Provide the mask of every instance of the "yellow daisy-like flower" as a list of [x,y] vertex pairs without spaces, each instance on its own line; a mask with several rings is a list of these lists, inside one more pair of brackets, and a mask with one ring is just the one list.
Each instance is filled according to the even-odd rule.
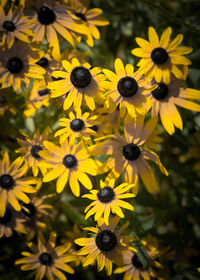
[[134,187],[134,184],[125,183],[118,185],[120,186],[115,187],[115,179],[112,179],[107,182],[100,181],[100,190],[92,190],[91,189],[90,194],[86,194],[82,196],[91,200],[94,200],[91,204],[87,206],[85,210],[86,214],[85,219],[89,219],[87,218],[94,214],[95,214],[94,219],[96,221],[97,221],[103,216],[106,225],[110,224],[109,223],[109,220],[110,212],[116,213],[119,217],[124,218],[124,215],[121,209],[122,208],[124,208],[133,211],[134,207],[130,204],[122,200],[122,199],[134,197],[136,196],[132,193],[127,193],[127,191]]
[[23,41],[27,43],[31,43],[29,37],[33,34],[31,30],[31,27],[32,21],[26,17],[22,15],[22,8],[20,7],[14,10],[13,12],[11,9],[8,11],[8,15],[6,16],[2,7],[0,5],[0,33],[3,34],[2,40],[4,43],[4,47],[10,48],[13,44],[15,40],[15,36],[18,39]]
[[141,278],[145,280],[150,280],[150,274],[144,267],[137,254],[135,249],[131,247],[129,247],[129,249],[124,252],[123,255],[123,263],[124,263],[123,267],[118,268],[113,272],[116,273],[123,273],[125,272],[123,279],[124,280],[140,280]]
[[141,71],[134,72],[134,67],[130,64],[126,64],[125,68],[122,62],[118,57],[114,64],[116,74],[109,70],[105,69],[103,71],[107,78],[108,78],[109,82],[105,81],[103,84],[106,89],[106,96],[108,99],[107,103],[110,108],[112,113],[117,107],[119,105],[120,114],[122,118],[127,113],[133,117],[135,117],[136,111],[141,114],[145,114],[145,109],[144,105],[149,103],[147,97],[143,95],[146,92],[150,92],[157,87],[154,85],[147,88],[147,83],[144,79]]
[[38,11],[34,16],[33,19],[35,22],[33,25],[33,31],[35,34],[33,40],[38,41],[42,41],[45,36],[49,44],[52,48],[52,56],[56,59],[60,59],[60,51],[59,42],[57,34],[58,33],[74,47],[74,38],[71,32],[74,31],[80,34],[87,34],[87,28],[80,22],[82,21],[75,22],[66,11],[66,6],[62,5],[58,3],[54,3],[51,1],[43,0]]
[[31,116],[39,109],[43,106],[48,107],[49,105],[50,96],[50,92],[45,81],[43,80],[35,80],[33,84],[33,86],[30,92],[30,94],[27,98],[26,106],[24,110],[24,114],[25,118],[27,118]]
[[29,137],[24,131],[20,130],[20,131],[24,138],[24,140],[19,138],[18,137],[17,141],[22,147],[18,149],[14,152],[24,154],[24,155],[20,157],[26,162],[29,168],[32,168],[32,171],[35,178],[38,174],[40,169],[43,175],[47,172],[47,169],[44,167],[43,160],[38,153],[40,151],[44,149],[43,142],[44,141],[48,139],[49,130],[51,130],[47,127],[41,135],[39,129],[37,129],[37,130],[33,136],[33,138]]
[[24,43],[18,42],[13,44],[11,48],[5,51],[0,51],[0,84],[1,82],[3,87],[13,86],[16,91],[20,88],[22,80],[26,85],[30,82],[29,78],[43,79],[43,75],[45,74],[45,70],[41,67],[35,64],[39,57],[39,53]]
[[55,98],[62,95],[67,93],[65,101],[63,105],[64,110],[67,110],[73,104],[75,111],[82,106],[83,98],[90,110],[94,111],[95,107],[95,103],[94,98],[98,93],[101,89],[101,82],[105,80],[105,76],[101,73],[101,69],[98,67],[91,69],[91,65],[87,63],[82,64],[76,59],[78,58],[73,58],[71,63],[66,60],[63,60],[62,63],[63,66],[66,71],[54,71],[52,74],[53,77],[58,78],[63,78],[60,80],[48,83],[48,88],[51,89],[51,97]]
[[94,45],[94,39],[100,39],[100,35],[99,31],[96,26],[105,26],[109,24],[109,21],[107,20],[103,17],[100,15],[104,12],[102,10],[98,8],[88,9],[88,7],[79,1],[77,0],[72,0],[74,1],[70,1],[68,11],[72,18],[81,20],[82,23],[87,27],[88,31],[86,35],[84,35],[86,42],[88,46],[93,47]]
[[86,189],[92,189],[92,183],[90,179],[86,173],[95,176],[100,171],[101,167],[101,163],[89,158],[90,156],[80,141],[77,146],[73,145],[69,145],[68,141],[66,141],[59,147],[52,143],[44,140],[43,144],[46,150],[39,151],[39,155],[47,161],[43,165],[53,169],[44,176],[43,181],[48,182],[58,178],[56,185],[56,189],[58,193],[62,192],[66,185],[68,181],[72,191],[75,196],[80,196],[80,186],[79,181]]
[[62,270],[73,275],[74,271],[67,263],[72,261],[76,258],[67,253],[70,247],[70,244],[64,245],[56,246],[56,232],[52,232],[47,243],[41,233],[38,236],[38,244],[36,245],[31,242],[27,244],[33,253],[27,252],[22,252],[23,257],[15,262],[16,265],[21,265],[21,270],[36,270],[36,274],[35,278],[36,280],[43,279],[44,276],[46,276],[48,280],[55,280],[54,275],[59,279],[63,280],[67,280],[66,276],[59,270]]
[[25,234],[27,233],[24,227],[24,224],[25,220],[20,216],[19,212],[13,211],[15,210],[8,206],[7,206],[4,214],[1,218],[0,216],[0,237],[1,239],[4,235],[7,238],[11,236],[12,236],[14,230],[15,231],[19,233],[23,233]]
[[27,170],[26,164],[22,166],[23,160],[24,159],[18,158],[10,165],[9,155],[4,151],[2,160],[0,160],[0,202],[1,200],[0,207],[0,217],[4,216],[6,209],[6,204],[9,203],[17,211],[21,211],[21,206],[18,200],[20,200],[26,203],[30,203],[30,200],[26,194],[27,193],[35,193],[37,189],[30,185],[38,184],[39,180],[31,177],[27,178],[20,178],[25,174]]
[[91,127],[98,124],[100,122],[96,121],[97,117],[98,116],[92,116],[87,112],[86,112],[82,114],[81,109],[77,109],[76,115],[72,112],[69,113],[69,119],[65,118],[62,118],[58,121],[60,121],[59,125],[61,128],[55,133],[55,137],[60,136],[60,143],[61,143],[65,142],[68,137],[70,139],[68,144],[72,145],[75,141],[75,139],[82,138],[86,141],[86,142],[90,140],[90,136],[94,135],[98,135],[96,133]]
[[116,264],[121,264],[121,257],[123,250],[127,249],[127,243],[131,241],[133,237],[127,236],[121,236],[121,234],[128,226],[130,222],[126,222],[119,230],[116,230],[116,227],[119,222],[120,218],[116,216],[110,221],[108,226],[105,225],[103,219],[98,219],[98,228],[93,227],[89,227],[83,228],[92,232],[96,235],[94,237],[86,238],[79,238],[75,240],[75,243],[81,246],[85,246],[77,253],[80,255],[87,255],[83,262],[83,267],[94,263],[95,260],[97,260],[98,271],[101,271],[105,267],[108,276],[112,274],[112,268],[113,262],[118,263]]
[[142,48],[137,48],[132,50],[132,54],[142,58],[137,65],[139,66],[141,70],[146,76],[146,77],[151,79],[154,77],[158,83],[163,82],[169,85],[171,77],[172,72],[178,79],[183,79],[183,74],[181,70],[180,66],[185,65],[191,64],[191,61],[183,56],[192,52],[192,48],[181,46],[180,45],[183,39],[183,34],[178,34],[170,43],[170,38],[172,31],[171,27],[166,28],[161,37],[160,40],[154,28],[149,26],[148,32],[149,42],[141,38],[136,38],[136,43]]
[[157,118],[150,119],[145,125],[144,120],[144,116],[138,114],[137,117],[133,123],[130,118],[128,119],[124,130],[125,134],[125,138],[120,136],[112,135],[105,137],[99,138],[99,140],[104,139],[109,137],[113,140],[106,140],[106,141],[93,146],[90,149],[92,154],[112,155],[107,161],[106,164],[107,168],[111,170],[107,178],[118,177],[125,171],[125,181],[130,183],[134,183],[137,187],[139,175],[148,191],[152,193],[159,190],[157,182],[154,174],[147,160],[152,161],[158,165],[160,169],[163,174],[168,175],[168,172],[162,164],[157,154],[145,146],[146,142],[151,135],[155,127],[157,122]]
[[181,130],[183,129],[183,123],[180,115],[176,106],[177,105],[186,109],[194,111],[200,112],[200,104],[195,103],[189,100],[200,100],[200,91],[190,88],[185,88],[180,85],[184,82],[181,80],[177,79],[173,77],[168,85],[162,82],[158,83],[158,87],[150,93],[146,95],[152,100],[152,104],[151,113],[152,117],[156,117],[160,114],[161,121],[165,129],[169,134],[173,134],[175,131],[175,126]]

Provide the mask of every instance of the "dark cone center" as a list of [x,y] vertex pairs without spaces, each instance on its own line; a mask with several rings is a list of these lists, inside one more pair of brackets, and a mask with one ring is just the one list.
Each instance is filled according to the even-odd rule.
[[126,97],[130,97],[134,96],[137,92],[138,88],[138,85],[135,79],[131,77],[127,77],[129,76],[125,77],[124,77],[120,79],[117,85],[117,88],[121,96]]
[[100,202],[105,203],[111,202],[114,199],[115,195],[115,194],[112,188],[108,186],[106,187],[105,187],[98,192],[97,195],[97,196],[100,201]]
[[10,58],[7,62],[7,65],[6,66],[9,71],[14,74],[21,72],[21,71],[23,68],[23,61],[18,57],[14,57]]
[[65,167],[70,168],[72,168],[76,166],[77,164],[77,160],[75,156],[71,154],[66,155],[63,159],[63,165],[64,163]]
[[80,119],[77,118],[77,119],[72,120],[70,124],[70,128],[74,131],[77,132],[82,130],[84,126],[84,121]]
[[16,29],[15,24],[11,21],[7,21],[7,20],[3,23],[2,27],[8,31],[12,32]]
[[46,57],[42,57],[39,61],[36,62],[36,64],[44,68],[48,66],[49,62],[47,58]]
[[46,6],[42,6],[39,11],[38,14],[38,19],[41,24],[46,25],[52,24],[56,19],[56,15],[55,15],[54,11]]
[[109,230],[104,230],[100,232],[97,235],[95,240],[96,244],[99,249],[99,250],[108,252],[109,251],[113,250],[116,247],[117,243],[117,239],[116,234]]
[[41,156],[37,153],[43,149],[40,145],[33,145],[31,149],[31,154],[34,158],[39,159],[40,157]]
[[87,87],[90,83],[92,79],[92,77],[90,71],[88,69],[81,66],[79,67],[75,67],[72,71],[70,75],[70,79],[72,84],[76,87],[79,88],[83,88]]
[[132,143],[130,143],[126,145],[123,148],[123,154],[126,159],[129,160],[133,161],[139,158],[141,152],[138,146]]
[[46,253],[42,253],[39,257],[39,262],[43,265],[49,266],[50,265],[53,263],[53,259],[51,255],[50,254],[45,252]]
[[134,254],[131,261],[132,261],[133,266],[134,266],[138,269],[143,269],[144,268],[143,265],[139,259],[137,255],[138,254]]
[[10,190],[8,189],[12,189],[12,186],[13,188],[15,182],[14,181],[13,177],[8,174],[4,174],[0,176],[0,186],[5,189]]
[[3,225],[7,224],[11,221],[12,217],[12,212],[7,206],[5,213],[3,217],[0,217],[0,224],[4,224]]
[[30,218],[33,217],[36,212],[36,208],[33,203],[27,203],[29,204],[25,203],[22,203],[23,207],[22,209],[22,213],[26,216]]
[[165,63],[168,59],[168,54],[166,50],[160,47],[156,48],[152,51],[151,56],[152,61],[156,64],[160,65]]
[[5,96],[1,94],[0,95],[0,107],[6,104],[7,100]]
[[49,89],[45,88],[47,89],[39,90],[38,93],[39,96],[44,96],[48,94],[49,94]]
[[75,12],[75,15],[81,19],[82,20],[86,22],[87,20],[84,14],[80,12]]
[[168,86],[164,83],[159,83],[157,88],[151,92],[153,97],[158,100],[161,100],[165,98],[166,96],[167,98],[168,92]]

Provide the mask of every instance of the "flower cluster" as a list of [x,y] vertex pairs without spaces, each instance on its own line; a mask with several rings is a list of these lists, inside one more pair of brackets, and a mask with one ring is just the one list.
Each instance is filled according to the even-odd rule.
[[[10,148],[5,142],[1,151],[0,170],[0,238],[9,237],[15,232],[26,237],[31,252],[22,251],[23,258],[16,260],[15,264],[21,265],[21,270],[36,270],[36,280],[46,276],[48,280],[57,279],[65,280],[68,275],[76,273],[74,268],[79,266],[86,267],[97,264],[97,271],[105,270],[108,276],[114,273],[124,273],[124,280],[139,279],[170,279],[170,269],[161,259],[174,260],[175,249],[164,244],[153,235],[145,234],[139,241],[131,220],[134,214],[138,193],[145,193],[155,196],[161,188],[156,178],[158,174],[169,175],[158,154],[162,139],[160,135],[164,130],[171,135],[175,133],[175,127],[183,131],[183,122],[176,105],[195,112],[200,112],[200,104],[192,100],[199,100],[200,91],[184,87],[191,61],[184,56],[192,52],[192,48],[182,46],[183,35],[179,34],[171,40],[172,27],[167,27],[159,38],[154,28],[149,26],[148,33],[149,39],[135,38],[139,47],[130,51],[135,59],[140,58],[136,66],[117,57],[113,63],[114,69],[97,65],[91,66],[88,53],[81,52],[81,44],[91,49],[100,37],[98,26],[107,26],[110,22],[100,15],[104,12],[98,8],[89,8],[89,1],[72,0],[59,2],[44,0],[38,4],[21,1],[17,4],[12,1],[2,1],[0,8],[0,118],[10,112],[17,120],[21,118],[20,130],[16,134],[15,149]],[[69,223],[65,238],[61,229],[53,226],[53,221],[67,213],[73,223],[73,232]],[[19,108],[8,101],[9,94],[23,103]],[[85,219],[80,227],[73,218],[76,213]],[[61,241],[62,245],[56,246],[56,234],[62,237]],[[50,236],[47,243],[45,237],[46,232]],[[46,205],[47,198],[51,201]],[[8,121],[8,127],[13,122]]]

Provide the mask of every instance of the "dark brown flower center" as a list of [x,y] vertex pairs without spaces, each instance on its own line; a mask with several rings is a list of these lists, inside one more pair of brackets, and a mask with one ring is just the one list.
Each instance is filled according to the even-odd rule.
[[81,19],[82,20],[86,22],[87,20],[84,14],[80,12],[75,12],[75,15]]
[[127,76],[128,77],[124,77],[120,79],[117,85],[117,88],[121,96],[126,97],[130,97],[134,96],[137,92],[138,88],[138,85],[135,79],[131,77]]
[[82,130],[84,126],[84,121],[81,119],[77,118],[77,119],[72,120],[70,124],[70,128],[74,131],[77,132]]
[[5,213],[3,217],[0,217],[0,224],[4,224],[3,225],[7,224],[11,221],[13,214],[12,216],[12,212],[7,206],[6,209]]
[[55,15],[54,11],[46,6],[43,5],[40,9],[38,13],[38,19],[41,24],[46,25],[52,24],[56,19],[56,15]]
[[48,66],[49,62],[47,58],[46,57],[42,57],[39,61],[36,62],[36,64],[44,68]]
[[36,212],[36,208],[34,204],[32,203],[24,203],[22,202],[23,207],[22,210],[23,214],[28,217],[30,218],[34,216]]
[[3,28],[10,32],[12,32],[16,29],[15,24],[11,21],[6,21],[8,20],[4,21],[3,25],[2,26]]
[[151,92],[153,97],[158,100],[161,100],[165,98],[166,96],[167,98],[168,92],[168,86],[164,83],[159,83],[157,88]]
[[143,265],[139,259],[137,255],[138,254],[134,254],[131,261],[132,261],[133,266],[134,266],[138,269],[143,269],[144,268]]
[[151,56],[152,61],[156,64],[160,65],[165,63],[168,59],[168,54],[166,50],[161,47],[157,47],[159,48],[156,48],[152,51]]
[[6,97],[4,95],[0,94],[0,107],[4,105],[5,105],[5,104],[7,101]]
[[21,72],[21,71],[23,68],[23,60],[22,62],[21,58],[17,57],[11,57],[7,62],[6,66],[8,70],[9,71],[13,74],[15,74]]
[[39,257],[39,262],[43,265],[49,266],[50,265],[53,263],[53,259],[51,255],[49,253],[45,252],[46,253],[42,253]]
[[40,157],[41,156],[37,153],[43,149],[40,145],[33,145],[31,149],[31,154],[34,158],[39,159]]
[[77,164],[77,160],[75,156],[71,154],[66,155],[63,159],[63,165],[64,163],[65,167],[70,168],[72,168],[76,166]]
[[38,91],[38,95],[41,96],[43,96],[49,94],[49,89],[45,88],[47,89],[40,90]]
[[103,203],[107,203],[112,201],[114,199],[115,195],[115,194],[112,188],[108,186],[105,187],[98,192],[97,195],[98,199]]
[[75,67],[72,71],[70,75],[70,79],[72,84],[76,87],[78,88],[82,88],[87,87],[90,83],[92,79],[92,77],[90,71],[86,68],[81,66],[79,67]]
[[139,158],[141,152],[138,146],[132,143],[130,143],[128,144],[123,147],[123,152],[122,150],[124,157],[128,160],[129,160],[133,161]]
[[117,239],[116,234],[109,230],[103,230],[98,233],[95,240],[96,244],[99,249],[99,250],[107,252],[112,250],[116,247],[117,243]]
[[5,189],[10,190],[8,189],[12,189],[13,185],[14,187],[15,182],[13,178],[13,177],[8,174],[4,174],[0,176],[0,186]]

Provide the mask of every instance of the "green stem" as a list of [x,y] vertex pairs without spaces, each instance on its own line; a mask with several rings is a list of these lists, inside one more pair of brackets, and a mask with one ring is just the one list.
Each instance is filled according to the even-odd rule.
[[189,24],[180,19],[175,16],[174,16],[168,12],[163,8],[156,4],[151,1],[147,0],[139,0],[142,2],[148,5],[150,8],[158,10],[162,15],[170,19],[170,20],[175,22],[180,25],[184,26],[192,31],[196,33],[199,33],[200,35],[200,30]]

